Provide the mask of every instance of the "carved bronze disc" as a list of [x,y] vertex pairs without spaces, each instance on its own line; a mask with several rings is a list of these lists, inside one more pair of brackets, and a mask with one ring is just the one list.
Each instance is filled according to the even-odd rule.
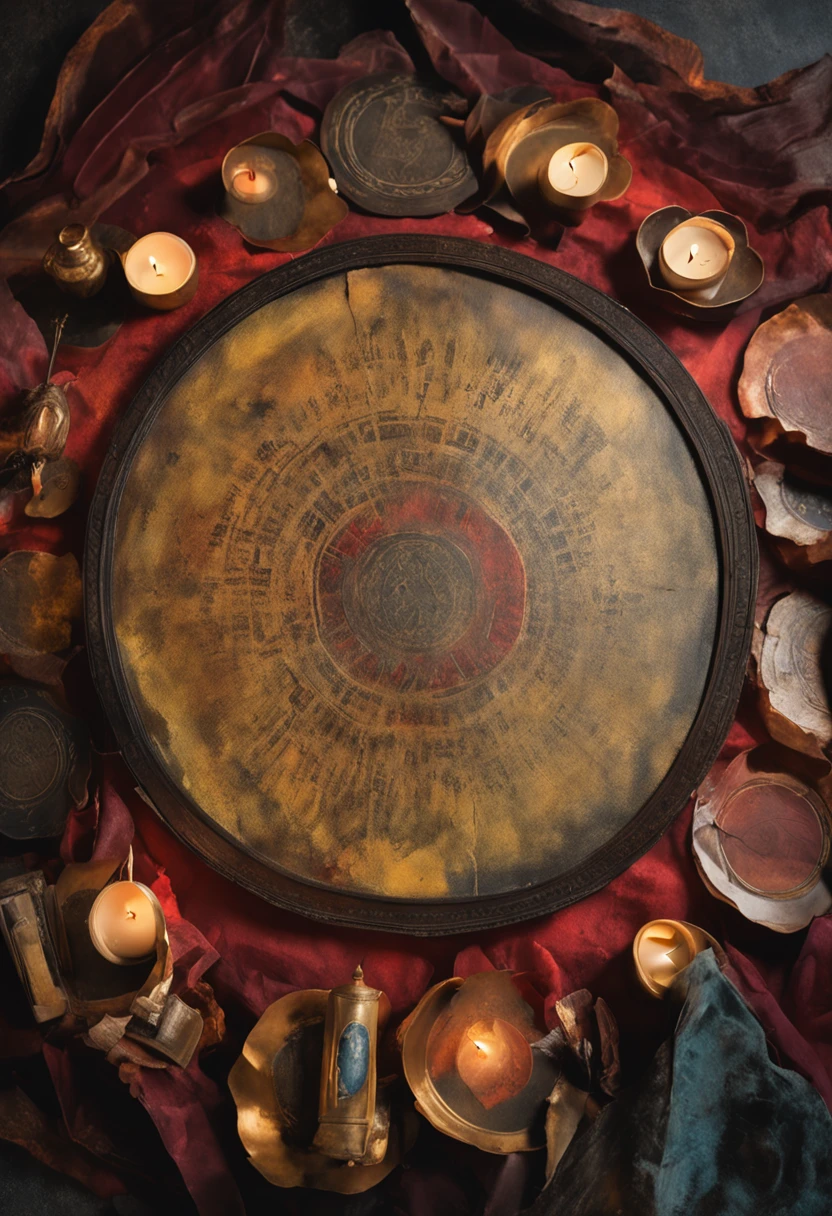
[[60,709],[46,690],[28,682],[0,681],[0,834],[18,840],[52,837],[62,833],[69,809],[84,802],[89,766],[89,744],[86,729],[82,722]]
[[357,80],[339,92],[325,111],[321,133],[321,144],[341,193],[371,213],[398,216],[425,216],[449,212],[475,192],[478,185],[463,148],[438,118],[449,111],[449,99],[413,77],[386,73]]
[[744,670],[757,572],[753,525],[741,470],[728,433],[668,349],[633,316],[579,281],[523,257],[467,241],[405,236],[371,239],[315,253],[256,281],[205,318],[164,360],[129,411],[106,464],[92,510],[86,568],[89,635],[95,673],[128,762],[172,828],[221,870],[277,903],[332,920],[433,934],[521,919],[575,900],[609,880],[658,838],[708,768],[731,722]]

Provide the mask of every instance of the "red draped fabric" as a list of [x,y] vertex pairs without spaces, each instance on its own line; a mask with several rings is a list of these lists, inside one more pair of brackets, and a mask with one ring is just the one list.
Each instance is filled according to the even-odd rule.
[[[613,102],[621,118],[620,147],[633,166],[633,184],[622,201],[597,205],[579,228],[567,230],[555,251],[498,231],[481,215],[398,221],[351,213],[323,243],[388,232],[450,234],[511,247],[576,275],[637,312],[675,351],[749,456],[735,391],[745,345],[761,319],[797,296],[826,288],[832,267],[832,155],[828,130],[832,77],[830,58],[754,91],[704,81],[698,49],[637,18],[569,0],[525,0],[515,8],[525,38],[535,28],[534,53],[518,49],[475,8],[461,0],[408,0],[414,45],[440,76],[473,100],[481,93],[536,81],[560,100],[597,95]],[[691,860],[689,807],[657,845],[602,892],[538,922],[459,939],[422,940],[320,926],[272,908],[215,874],[177,842],[139,796],[98,714],[82,654],[66,670],[70,699],[92,715],[100,757],[96,800],[71,817],[61,852],[64,860],[111,854],[134,838],[137,878],[153,884],[168,914],[180,986],[208,979],[228,1017],[228,1034],[213,1057],[193,1062],[187,1071],[134,1069],[112,1096],[107,1118],[120,1119],[121,1104],[139,1099],[204,1216],[242,1212],[247,1167],[234,1132],[234,1107],[224,1080],[246,1034],[268,1004],[297,987],[328,987],[349,974],[360,956],[369,982],[387,991],[395,1014],[404,1016],[433,981],[494,966],[536,972],[551,1012],[555,999],[581,986],[606,999],[621,1023],[624,1078],[637,1075],[670,1029],[670,1013],[636,986],[629,951],[638,926],[659,915],[694,921],[728,944],[733,976],[762,1021],[778,1059],[812,1080],[832,1108],[832,924],[828,917],[787,938],[752,925],[706,892]],[[343,48],[336,60],[293,55],[285,4],[279,1],[115,0],[82,39],[65,64],[38,157],[1,191],[14,218],[0,235],[0,269],[7,275],[34,265],[68,214],[120,225],[139,235],[161,229],[179,233],[194,247],[201,269],[195,299],[176,312],[133,315],[107,344],[94,350],[62,348],[58,365],[66,375],[73,422],[67,452],[84,470],[83,498],[67,516],[6,531],[5,547],[82,552],[85,514],[113,428],[139,386],[171,344],[219,301],[289,257],[249,247],[214,211],[221,159],[230,146],[266,128],[315,139],[322,109],[342,86],[368,72],[412,68],[410,56],[389,31],[367,33]],[[647,297],[633,240],[646,214],[672,202],[696,211],[720,207],[739,213],[766,265],[766,283],[721,329],[672,318]],[[459,1171],[446,1171],[424,1154],[387,1181],[390,1209],[405,1212],[482,1211],[484,1186],[492,1192],[491,1211],[509,1211],[519,1200],[523,1168],[458,1148]],[[35,326],[0,282],[0,408],[13,409],[16,392],[44,376],[47,350]],[[43,1048],[69,1135],[90,1148],[94,1076],[90,1049]],[[765,735],[747,696],[723,754],[729,757]],[[764,553],[765,594],[785,577]],[[317,1200],[300,1195],[285,1210],[314,1211]],[[514,5],[500,5],[500,25],[509,28]],[[464,1186],[465,1170],[481,1184]]]

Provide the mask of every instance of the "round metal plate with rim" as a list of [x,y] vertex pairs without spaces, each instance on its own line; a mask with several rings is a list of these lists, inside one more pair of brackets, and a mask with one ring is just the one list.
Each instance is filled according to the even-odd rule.
[[732,720],[745,666],[757,580],[753,522],[741,469],[729,435],[672,353],[630,313],[576,279],[527,258],[463,240],[386,236],[333,247],[258,279],[207,316],[162,362],[127,413],[105,465],[91,512],[86,566],[88,630],[96,678],[127,761],[171,828],[221,871],[275,902],[330,921],[429,934],[507,923],[573,902],[607,882],[659,838],[711,764]]

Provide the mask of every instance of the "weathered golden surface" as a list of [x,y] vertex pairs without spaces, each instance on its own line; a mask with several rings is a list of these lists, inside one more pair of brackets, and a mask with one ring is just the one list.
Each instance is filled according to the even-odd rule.
[[119,508],[113,574],[113,614],[125,677],[157,753],[182,790],[244,849],[301,880],[403,898],[462,897],[514,890],[569,870],[625,826],[666,774],[690,729],[705,685],[714,640],[719,576],[711,509],[685,439],[662,402],[628,362],[587,327],[533,296],[461,271],[419,266],[389,266],[334,275],[260,309],[218,340],[172,390],[134,459]]

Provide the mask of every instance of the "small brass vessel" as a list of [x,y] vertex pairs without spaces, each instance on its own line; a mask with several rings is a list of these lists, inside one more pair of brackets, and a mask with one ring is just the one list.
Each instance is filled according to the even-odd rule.
[[365,1156],[374,1121],[376,1101],[376,1061],[379,1003],[381,992],[365,984],[360,964],[353,973],[352,982],[332,989],[328,997],[324,1037],[319,1108],[319,1128],[312,1144],[315,1149],[329,1157],[355,1163]]
[[110,260],[107,253],[85,225],[78,223],[64,226],[59,232],[55,243],[47,250],[43,260],[44,269],[63,291],[80,298],[89,298],[98,293],[106,281]]

